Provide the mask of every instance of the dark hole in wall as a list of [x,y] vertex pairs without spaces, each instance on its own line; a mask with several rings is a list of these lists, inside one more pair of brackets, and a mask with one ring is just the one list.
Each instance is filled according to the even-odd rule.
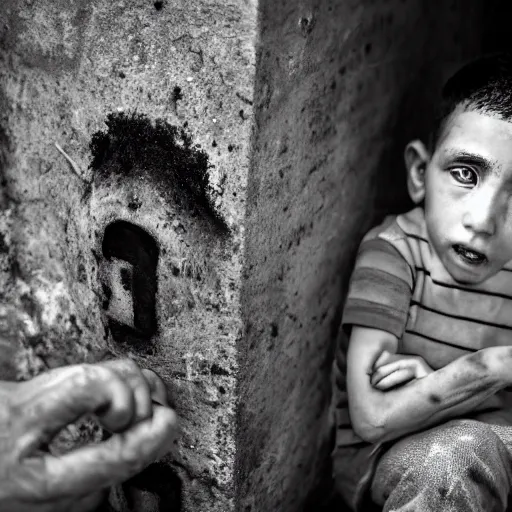
[[124,268],[122,269],[121,270],[121,277],[123,288],[127,291],[131,291],[132,289],[132,274],[128,269]]
[[[121,275],[122,285],[125,290],[131,291],[133,303],[133,312],[134,324],[133,328],[109,318],[109,327],[115,341],[119,343],[139,346],[139,349],[148,343],[157,330],[156,309],[157,277],[157,269],[159,253],[159,248],[153,237],[140,227],[125,221],[120,220],[112,223],[105,228],[102,246],[103,256],[108,260],[114,257],[125,261],[133,266],[133,270],[121,269]],[[111,289],[107,295],[107,301],[111,296]]]
[[182,483],[179,477],[172,468],[165,464],[157,462],[149,466],[143,471],[124,484],[123,488],[128,501],[128,505],[133,508],[132,498],[133,494],[140,490],[150,493],[158,498],[158,508],[159,512],[181,512],[182,508]]
[[[5,173],[9,161],[13,152],[11,142],[5,130],[4,126],[0,125],[0,208],[4,208],[7,204],[9,197],[8,182]],[[2,98],[0,95],[0,108],[2,108]]]
[[112,297],[112,292],[111,288],[104,283],[102,283],[102,287],[103,297],[104,297],[102,305],[103,309],[108,309],[110,303],[111,295]]
[[[106,122],[107,130],[95,132],[91,140],[90,147],[93,159],[90,166],[95,172],[95,182],[99,181],[107,175],[111,174],[128,176],[138,174],[142,172],[153,180],[155,185],[177,205],[195,217],[198,212],[210,225],[209,231],[219,234],[227,234],[229,230],[224,220],[214,206],[209,178],[210,165],[208,156],[183,128],[171,125],[160,118],[153,122],[143,114],[109,113]],[[182,97],[181,89],[175,88],[176,101]]]

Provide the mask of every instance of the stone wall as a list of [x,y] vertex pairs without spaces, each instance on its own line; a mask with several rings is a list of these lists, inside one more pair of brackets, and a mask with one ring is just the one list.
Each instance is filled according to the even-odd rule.
[[[241,337],[240,278],[254,72],[254,40],[256,32],[256,7],[252,1],[200,0],[47,0],[38,2],[5,0],[0,5],[0,103],[2,155],[2,195],[0,262],[2,273],[2,377],[27,378],[48,368],[67,363],[99,360],[108,353],[133,356],[141,365],[157,370],[166,380],[181,420],[182,434],[174,454],[164,463],[179,487],[162,498],[187,511],[232,511],[235,422],[236,344]],[[98,435],[92,427],[72,431],[72,439]],[[107,231],[108,225],[123,220],[125,229]],[[151,475],[139,486],[158,486]],[[126,165],[126,154],[133,156],[131,165]]]

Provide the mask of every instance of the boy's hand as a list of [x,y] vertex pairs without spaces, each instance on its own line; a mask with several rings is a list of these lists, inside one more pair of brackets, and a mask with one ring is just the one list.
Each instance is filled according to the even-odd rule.
[[396,354],[392,354],[384,350],[373,366],[373,372],[370,378],[371,383],[374,388],[384,391],[397,386],[403,385],[413,380],[422,378],[434,371],[421,356],[413,356]]

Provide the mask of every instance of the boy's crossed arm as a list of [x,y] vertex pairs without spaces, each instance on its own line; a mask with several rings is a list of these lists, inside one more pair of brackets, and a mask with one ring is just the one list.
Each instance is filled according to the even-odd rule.
[[[394,335],[380,330],[354,326],[350,339],[347,364],[347,384],[351,420],[356,433],[365,440],[376,443],[391,440],[477,410],[500,406],[500,399],[495,393],[512,384],[512,377],[507,370],[511,363],[512,347],[491,347],[459,358],[435,372],[420,358],[392,356],[397,352],[398,340]],[[404,386],[392,388],[409,380]]]

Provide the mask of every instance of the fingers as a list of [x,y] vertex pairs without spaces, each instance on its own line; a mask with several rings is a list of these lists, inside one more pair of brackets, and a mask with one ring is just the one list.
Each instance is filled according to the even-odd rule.
[[153,406],[151,396],[151,387],[149,382],[144,373],[134,361],[130,359],[119,359],[115,360],[108,360],[99,364],[112,370],[125,381],[130,388],[133,395],[135,411],[134,409],[133,421],[137,422],[149,418],[152,414]]
[[399,354],[394,353],[384,350],[380,355],[375,362],[373,366],[373,370],[376,371],[380,367],[391,363],[397,361],[404,359],[404,356]]
[[133,421],[137,422],[151,417],[153,409],[153,402],[159,405],[168,406],[168,402],[167,389],[164,382],[154,371],[147,369],[141,369],[132,359],[123,359],[121,360],[111,360],[100,363],[103,366],[107,367],[115,372],[124,379],[131,388],[133,392],[135,404],[135,412]]
[[148,465],[162,457],[171,450],[177,428],[177,419],[173,410],[167,407],[155,406],[152,417],[134,425],[128,430],[114,435],[100,444],[85,446],[58,458],[49,456],[23,460],[24,471],[44,475],[44,481],[38,486],[27,489],[27,493],[39,493],[38,500],[44,494],[46,499],[92,493],[123,482],[141,471]]
[[[420,356],[414,356],[395,354],[389,354],[384,358],[380,357],[380,359],[389,361],[376,368],[370,377],[371,385],[377,389],[386,390],[392,387],[405,384],[413,379],[419,379],[424,377],[433,371]],[[376,361],[376,367],[379,360]]]
[[416,372],[416,362],[411,358],[406,358],[402,359],[399,359],[384,365],[375,370],[371,377],[371,382],[372,386],[376,386],[380,381],[391,374],[400,370],[406,370],[414,376]]
[[104,428],[112,432],[118,432],[126,428],[131,424],[151,417],[153,410],[153,399],[157,404],[168,405],[165,383],[151,370],[141,370],[135,362],[129,359],[107,361],[94,365],[78,365],[65,367],[50,371],[25,383],[18,384],[20,392],[15,394],[12,406],[13,412],[12,416],[19,419],[19,431],[23,437],[19,451],[20,455],[24,456],[50,441],[61,429],[86,414],[92,413],[97,416]]
[[372,374],[370,378],[371,384],[375,387],[379,382],[379,381],[396,371],[403,367],[401,361],[395,361],[383,365],[377,368]]
[[388,351],[384,350],[380,355],[375,362],[373,366],[373,370],[375,371],[376,370],[380,367],[389,362],[389,356],[391,355]]
[[169,403],[169,398],[167,393],[167,389],[163,380],[153,371],[146,369],[142,369],[142,372],[148,383],[151,391],[151,396],[152,400],[158,404],[167,406]]
[[133,397],[130,389],[115,372],[97,365],[77,365],[56,369],[45,375],[20,384],[19,392],[13,399],[11,407],[13,422],[19,428],[22,439],[20,450],[22,455],[50,441],[61,429],[87,413],[96,413],[111,430],[117,431],[126,427],[132,421],[133,407]]
[[399,369],[384,377],[376,381],[374,385],[372,381],[373,387],[382,391],[387,390],[396,386],[405,384],[415,378],[413,368],[402,368],[404,369]]

